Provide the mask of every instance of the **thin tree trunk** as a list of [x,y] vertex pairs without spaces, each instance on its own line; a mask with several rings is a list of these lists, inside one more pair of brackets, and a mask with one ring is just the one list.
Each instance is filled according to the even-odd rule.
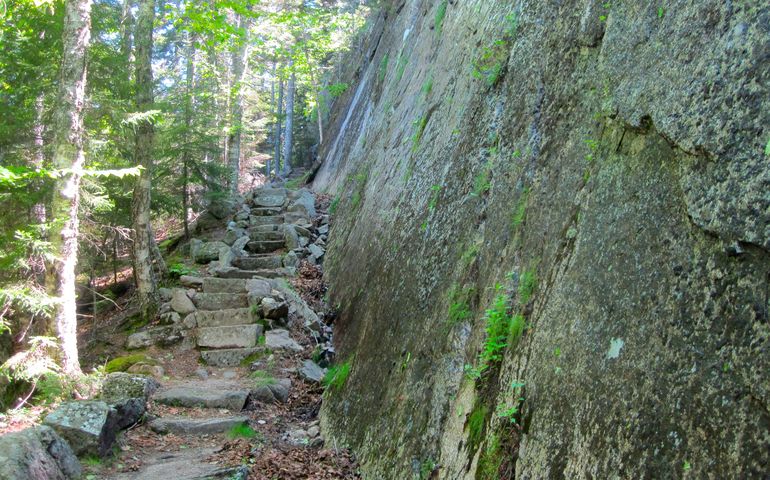
[[316,107],[319,138],[319,145],[323,143],[323,124],[322,97],[320,88],[316,81],[314,70],[311,64],[307,49],[305,46],[304,50],[306,61],[310,74],[311,84],[316,96]]
[[[271,131],[271,133],[273,144],[276,142],[275,137],[276,108],[276,74],[277,62],[274,61],[272,68],[271,96],[271,101],[270,106],[271,110],[270,113],[273,120],[273,125]],[[268,156],[266,163],[266,170],[265,170],[268,181],[271,174],[271,160]]]
[[284,87],[283,80],[279,77],[278,86],[278,91],[277,110],[274,143],[274,161],[275,175],[280,177],[281,153],[281,141],[282,127],[283,105],[283,93]]
[[124,0],[120,22],[119,32],[120,36],[120,51],[121,57],[126,69],[126,86],[129,85],[131,77],[131,70],[130,66],[131,62],[132,40],[132,32],[134,23],[134,19],[132,9],[134,2],[133,0]]
[[75,271],[78,249],[80,182],[85,161],[83,148],[84,140],[83,112],[87,74],[86,63],[86,53],[90,40],[90,22],[91,0],[68,0],[65,4],[65,15],[63,31],[63,53],[59,89],[59,97],[55,114],[55,133],[53,167],[63,173],[56,179],[54,194],[51,206],[52,224],[50,230],[50,239],[56,258],[47,270],[47,289],[51,295],[57,297],[53,320],[62,350],[62,366],[65,373],[75,376],[81,374],[77,345],[76,278]]
[[168,275],[168,269],[160,251],[159,247],[155,239],[154,233],[152,228],[150,225],[148,228],[148,235],[150,239],[150,247],[156,274],[157,274],[156,278],[166,278]]
[[189,181],[190,145],[192,119],[194,103],[193,101],[195,69],[194,57],[195,53],[195,39],[188,31],[187,35],[188,43],[188,52],[186,62],[186,87],[185,110],[185,146],[183,152],[183,177],[182,181],[183,213],[183,219],[185,239],[190,238],[189,229],[189,196],[188,187]]
[[289,61],[289,68],[292,69],[288,85],[286,108],[286,121],[283,151],[283,161],[282,176],[286,177],[292,172],[291,164],[292,146],[293,138],[294,102],[296,82],[296,78],[293,69],[293,60]]
[[[43,168],[45,156],[44,151],[44,135],[45,131],[44,116],[45,111],[44,98],[44,93],[40,92],[36,98],[35,107],[35,122],[33,127],[34,145],[34,158],[33,163],[35,167],[39,169]],[[45,203],[41,202],[34,205],[32,210],[34,222],[41,226],[46,223],[46,208]]]
[[[135,186],[132,205],[134,274],[137,287],[137,294],[143,318],[151,318],[156,312],[158,300],[157,285],[152,266],[152,248],[153,240],[150,233],[151,180],[152,175],[154,128],[150,121],[142,121],[136,128],[134,157],[136,165],[143,167]],[[138,112],[145,112],[151,109],[153,103],[152,56],[152,40],[154,13],[154,0],[140,0],[135,36],[136,52],[136,107]]]
[[230,191],[233,196],[237,195],[240,169],[241,142],[243,107],[242,82],[245,66],[245,58],[248,41],[248,18],[240,15],[238,23],[240,29],[245,30],[244,38],[238,39],[239,44],[233,47],[231,60],[232,80],[230,92],[230,125],[227,144],[228,160],[230,172]]

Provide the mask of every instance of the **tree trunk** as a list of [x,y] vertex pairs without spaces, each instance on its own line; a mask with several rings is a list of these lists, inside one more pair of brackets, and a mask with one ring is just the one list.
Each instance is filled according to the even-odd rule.
[[189,228],[189,193],[188,189],[189,179],[189,166],[191,159],[190,145],[192,118],[194,105],[193,100],[195,69],[194,57],[195,53],[195,40],[192,34],[188,33],[188,50],[186,62],[186,87],[185,110],[185,144],[182,161],[183,165],[182,191],[183,205],[183,219],[185,239],[190,239]]
[[132,10],[134,2],[133,0],[124,0],[120,22],[119,32],[120,38],[120,50],[121,58],[125,65],[126,83],[127,87],[130,83],[130,71],[132,44],[132,39],[134,20]]
[[[271,96],[271,101],[270,106],[271,110],[270,113],[273,120],[273,125],[271,133],[273,143],[275,146],[275,133],[276,111],[276,76],[277,62],[274,61],[272,68]],[[266,163],[266,170],[265,168],[266,176],[268,181],[271,174],[271,160],[268,156]]]
[[[230,125],[227,144],[228,163],[230,171],[230,191],[233,196],[237,195],[240,169],[241,143],[242,122],[243,108],[242,81],[245,65],[245,58],[248,41],[248,33],[243,33],[245,38],[239,38],[233,47],[231,60],[232,82],[230,90]],[[238,22],[239,28],[248,32],[248,18],[240,15]]]
[[293,60],[290,60],[289,67],[292,71],[290,77],[288,85],[286,108],[286,119],[283,152],[283,161],[282,176],[287,177],[292,171],[290,160],[291,162],[293,136],[294,102],[296,82],[296,78],[293,69]]
[[[158,300],[157,285],[152,266],[152,246],[153,240],[150,234],[151,181],[152,175],[154,129],[152,121],[142,121],[136,128],[134,156],[136,165],[143,167],[135,186],[132,205],[134,274],[137,287],[137,294],[143,318],[151,318],[156,311]],[[152,39],[154,15],[154,0],[140,0],[135,35],[136,55],[136,108],[138,112],[145,112],[151,109],[153,101],[152,56]]]
[[306,46],[304,50],[306,61],[310,74],[311,84],[316,96],[316,104],[317,120],[319,136],[319,145],[323,143],[323,123],[322,100],[320,87],[316,81],[314,70],[310,62],[310,58]]
[[283,80],[279,78],[278,83],[278,90],[277,111],[275,128],[274,147],[274,167],[276,176],[280,176],[281,152],[282,117],[283,115],[283,93],[284,87]]
[[55,181],[54,194],[51,204],[52,221],[49,236],[56,258],[47,270],[47,288],[50,295],[57,297],[53,320],[62,350],[62,366],[65,373],[75,376],[81,374],[77,345],[76,280],[75,268],[77,261],[79,225],[78,212],[80,196],[80,182],[85,161],[83,149],[84,137],[83,112],[87,74],[86,63],[86,53],[90,40],[90,22],[91,0],[68,0],[65,4],[65,15],[63,31],[63,50],[57,107],[55,113],[55,132],[53,166],[62,173]]

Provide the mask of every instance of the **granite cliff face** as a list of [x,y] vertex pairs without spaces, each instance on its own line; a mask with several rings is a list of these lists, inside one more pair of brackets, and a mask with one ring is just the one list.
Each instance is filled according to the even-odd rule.
[[[350,56],[367,60],[350,71],[351,90],[337,102],[314,188],[334,195],[336,211],[325,265],[339,309],[339,356],[353,365],[345,387],[328,393],[324,405],[324,425],[335,442],[356,448],[369,478],[761,478],[770,473],[770,6],[761,1],[480,1],[407,0],[387,3],[371,18],[364,47]],[[476,379],[473,373],[489,344],[490,313],[502,295],[506,316],[523,321],[520,332],[511,325],[498,355]]]

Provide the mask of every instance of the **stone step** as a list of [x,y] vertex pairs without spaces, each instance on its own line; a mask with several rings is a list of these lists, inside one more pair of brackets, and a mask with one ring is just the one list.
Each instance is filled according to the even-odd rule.
[[197,308],[204,311],[213,310],[221,310],[243,308],[248,307],[248,299],[245,293],[197,293],[194,298],[193,301]]
[[283,210],[282,207],[260,207],[256,208],[252,208],[250,212],[251,216],[262,217],[273,216],[277,216],[281,215]]
[[283,231],[263,231],[249,230],[249,236],[252,241],[259,242],[285,242],[285,235]]
[[232,264],[236,267],[245,270],[253,270],[282,268],[282,255],[275,255],[269,254],[267,255],[263,255],[251,257],[239,257],[233,260]]
[[[200,328],[246,325],[252,324],[257,320],[256,316],[252,313],[249,307],[244,308],[220,310],[198,311],[193,314],[195,321],[194,325]],[[243,301],[248,305],[248,300]]]
[[246,250],[250,252],[259,254],[270,253],[285,248],[286,245],[285,240],[281,239],[282,240],[264,241],[252,241],[248,242],[246,246]]
[[280,268],[276,269],[241,270],[234,269],[223,271],[216,271],[217,276],[226,279],[242,279],[265,278],[281,278],[290,277],[295,275],[295,269]]
[[287,201],[287,190],[282,188],[274,189],[267,188],[258,190],[253,193],[253,204],[258,207],[272,207],[281,206]]
[[282,232],[284,229],[284,225],[281,223],[277,224],[266,224],[254,226],[248,229],[249,232]]
[[243,348],[254,347],[257,345],[258,339],[263,333],[263,325],[255,324],[250,325],[242,325],[211,327],[198,328],[197,333],[197,346],[208,348]]
[[158,403],[166,405],[193,408],[199,407],[206,408],[224,408],[233,411],[241,411],[245,404],[250,390],[227,390],[220,388],[206,388],[191,386],[189,387],[184,386],[180,387],[173,387],[159,392],[154,395],[153,400]]
[[203,293],[248,293],[254,291],[266,291],[269,295],[271,288],[270,284],[266,280],[254,279],[247,280],[243,279],[233,279],[213,277],[206,277],[203,281]]
[[249,221],[250,225],[253,227],[257,226],[272,225],[281,224],[285,221],[282,215],[251,215]]
[[150,429],[157,433],[162,434],[172,433],[175,434],[213,434],[224,433],[237,426],[247,425],[249,418],[245,416],[213,417],[214,418],[192,418],[181,416],[171,416],[154,419],[149,424]]
[[203,350],[200,352],[201,358],[206,365],[217,367],[233,367],[241,365],[244,360],[262,350],[264,349],[260,347],[256,347],[252,348],[239,348],[229,349]]

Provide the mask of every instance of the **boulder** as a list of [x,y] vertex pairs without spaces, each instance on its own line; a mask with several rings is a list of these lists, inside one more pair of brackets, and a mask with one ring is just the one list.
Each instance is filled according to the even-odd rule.
[[225,245],[225,246],[221,247],[219,251],[218,261],[219,261],[220,268],[228,268],[232,267],[232,261],[236,256],[231,247]]
[[285,403],[288,399],[289,390],[287,386],[279,382],[271,383],[272,384],[258,386],[258,387],[251,391],[251,399],[264,403]]
[[205,212],[200,215],[196,221],[196,231],[201,232],[213,229],[221,226],[221,221],[214,216],[209,212]]
[[232,251],[238,256],[245,256],[249,253],[244,249],[250,240],[250,238],[247,234],[238,238],[232,245]]
[[287,316],[289,312],[288,302],[277,300],[271,297],[266,297],[262,299],[260,306],[263,318],[277,320],[288,317]]
[[196,263],[205,264],[219,259],[219,253],[221,248],[228,248],[230,247],[221,241],[205,242],[194,238],[190,243],[190,252],[193,259]]
[[172,433],[176,434],[197,435],[208,435],[222,433],[226,432],[234,427],[242,425],[247,425],[249,418],[245,416],[233,416],[231,417],[221,417],[197,419],[182,417],[171,417],[157,418],[149,423],[150,429],[157,433],[162,434]]
[[228,228],[222,240],[225,244],[229,245],[233,245],[238,239],[246,235],[246,230],[238,227],[233,228]]
[[281,207],[287,199],[287,193],[285,189],[269,189],[265,188],[254,192],[253,204],[257,207]]
[[102,387],[101,396],[106,401],[113,401],[117,399],[128,398],[141,398],[147,402],[150,397],[160,386],[158,382],[152,378],[142,375],[119,372],[108,375],[105,379]]
[[325,374],[325,371],[321,367],[311,360],[305,360],[299,369],[299,373],[301,377],[308,381],[317,383],[321,381]]
[[73,480],[81,477],[81,466],[70,445],[50,427],[43,425],[0,436],[0,480]]
[[129,373],[140,374],[150,376],[156,379],[161,379],[165,376],[165,372],[164,368],[158,365],[154,365],[142,362],[133,365],[126,371]]
[[132,334],[128,338],[126,344],[126,349],[134,349],[145,348],[156,344],[165,346],[172,345],[182,340],[183,336],[178,325],[171,325],[153,328]]
[[297,231],[293,225],[288,224],[284,226],[284,239],[287,249],[292,250],[299,247],[299,236]]
[[315,204],[315,197],[312,192],[306,189],[302,189],[293,194],[296,198],[292,201],[291,201],[287,210],[290,212],[301,212],[310,217],[314,217],[316,215]]
[[282,262],[284,267],[291,268],[296,268],[299,263],[299,259],[297,255],[294,251],[290,251],[283,257]]
[[236,203],[233,199],[226,197],[222,198],[217,198],[212,200],[209,205],[207,211],[216,219],[220,220],[224,219],[228,216],[233,213]]
[[319,259],[323,257],[325,253],[325,250],[319,246],[315,244],[310,244],[309,246],[308,244],[308,249],[313,257],[316,259]]
[[244,390],[212,390],[203,388],[185,387],[177,387],[162,391],[155,395],[154,401],[165,405],[186,407],[193,408],[197,407],[206,408],[223,408],[235,411],[239,411],[244,407],[249,392]]
[[161,314],[159,318],[159,325],[173,325],[181,321],[181,316],[176,311],[172,311]]
[[58,408],[44,418],[43,423],[51,427],[68,442],[77,456],[89,454],[104,457],[110,453],[118,431],[118,412],[104,401],[75,401],[61,404]]
[[296,341],[291,338],[288,331],[283,329],[277,329],[266,332],[265,336],[265,346],[270,349],[277,350],[285,349],[295,351],[302,351],[303,347],[299,345]]
[[170,301],[172,297],[172,293],[171,289],[163,287],[160,287],[158,290],[161,301],[165,302],[169,302]]
[[181,315],[186,315],[195,311],[196,307],[192,301],[188,296],[185,290],[181,289],[173,289],[172,291],[171,308],[176,312]]

